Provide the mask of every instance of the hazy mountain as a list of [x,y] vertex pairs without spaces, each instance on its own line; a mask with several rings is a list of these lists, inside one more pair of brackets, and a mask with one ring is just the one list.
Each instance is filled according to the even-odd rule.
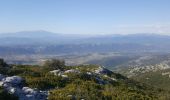
[[168,43],[169,45],[168,41],[170,41],[170,36],[166,35],[152,34],[142,34],[138,33],[140,34],[136,34],[122,35],[109,35],[101,36],[90,38],[89,38],[87,42],[90,43],[94,43],[92,42],[99,43],[113,43],[126,44],[130,43],[133,44],[131,43],[146,44],[146,45],[153,44],[163,44],[161,43],[166,44]]
[[1,33],[0,36],[0,45],[6,45],[20,44],[24,43],[25,45],[28,44],[42,43],[47,44],[45,43],[56,44],[65,44],[63,43],[72,44],[85,44],[83,43],[90,44],[109,44],[113,43],[124,44],[129,44],[127,43],[133,44],[135,43],[148,45],[153,44],[169,44],[170,42],[170,36],[165,35],[151,34],[138,34],[120,35],[106,35],[90,36],[92,37],[85,35],[77,35],[54,33],[46,31],[21,31],[23,32],[9,33]]
[[42,55],[49,54],[68,54],[79,53],[108,52],[169,52],[170,50],[170,46],[169,48],[170,42],[170,36],[154,34],[140,34],[120,35],[100,35],[96,36],[78,35],[72,35],[55,33],[44,31],[22,31],[24,32],[8,33],[1,33],[0,36],[0,54],[9,54],[9,52],[13,54],[30,54],[28,53],[35,54],[44,54]]
[[0,45],[38,45],[55,44],[62,44],[69,43],[74,40],[81,39],[81,37],[73,35],[65,34],[54,33],[46,31],[21,31],[23,32],[9,33],[1,33],[0,36]]

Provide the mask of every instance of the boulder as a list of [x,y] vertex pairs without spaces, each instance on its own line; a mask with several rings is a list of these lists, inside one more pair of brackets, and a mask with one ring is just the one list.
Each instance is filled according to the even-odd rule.
[[63,73],[80,73],[80,71],[79,70],[71,69],[69,70],[67,70]]
[[103,67],[100,67],[94,71],[96,74],[103,74],[108,75],[113,73],[113,72]]
[[8,83],[12,85],[21,85],[24,81],[25,80],[18,76],[10,76],[12,77],[7,77],[2,79],[2,80],[4,83]]
[[24,94],[28,95],[29,94],[36,95],[37,93],[38,92],[33,89],[28,87],[23,87],[22,90]]
[[51,71],[49,72],[55,75],[59,75],[57,74],[61,72],[60,70],[52,70],[54,71]]
[[10,93],[15,95],[18,96],[19,100],[45,100],[47,99],[47,95],[48,95],[47,91],[38,91],[37,89],[33,89],[28,87],[22,87],[22,85],[24,81],[24,79],[18,76],[5,77],[4,75],[0,74],[0,86],[4,87],[4,89]]

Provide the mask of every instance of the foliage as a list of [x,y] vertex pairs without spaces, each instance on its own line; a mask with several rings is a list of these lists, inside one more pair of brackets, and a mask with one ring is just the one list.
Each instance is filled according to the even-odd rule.
[[[62,67],[61,68],[57,67],[58,65],[54,68],[61,69],[63,71],[71,69],[79,70],[81,72],[79,73],[67,73],[65,74],[69,77],[66,78],[56,75],[49,73],[44,66],[32,65],[13,65],[13,67],[5,73],[10,76],[15,75],[16,75],[20,76],[24,78],[26,83],[25,85],[32,88],[35,88],[43,90],[50,90],[50,94],[48,98],[50,100],[69,100],[74,99],[81,100],[79,99],[92,100],[158,100],[166,100],[170,99],[168,95],[169,93],[170,92],[159,89],[156,89],[145,84],[137,82],[131,79],[129,79],[125,77],[120,74],[112,73],[106,76],[105,78],[105,75],[99,74],[87,74],[87,72],[91,72],[97,69],[99,67],[96,65],[92,65],[70,66],[66,66],[62,64],[61,63]],[[98,78],[102,79],[101,80],[106,82],[107,83],[100,84],[97,79]],[[112,80],[112,78],[116,79],[117,80]]]
[[125,100],[145,100],[158,99],[152,94],[146,94],[146,93],[142,91],[136,90],[133,87],[129,88],[128,87],[121,85],[119,86],[115,86],[111,84],[105,85],[100,85],[94,82],[90,81],[88,81],[76,80],[76,81],[70,84],[69,84],[65,87],[60,89],[56,89],[51,91],[49,96],[49,100],[68,100],[76,98],[78,100],[82,99],[89,100],[118,100],[116,99]]
[[41,66],[37,66],[25,65],[15,65],[15,67],[14,67],[7,72],[7,74],[11,76],[16,75],[23,77],[25,79],[26,83],[25,85],[32,88],[35,88],[43,90],[59,87],[63,87],[64,86],[66,82],[65,79],[64,79],[60,76],[56,76],[45,71],[44,70]]
[[44,66],[46,70],[54,70],[58,69],[63,70],[65,66],[65,61],[64,60],[53,59],[45,61]]
[[10,66],[4,62],[4,60],[0,58],[0,73],[2,74],[6,74],[6,73],[10,68]]
[[169,75],[162,75],[162,73],[170,72],[170,69],[165,69],[167,70],[156,71],[154,72],[150,72],[142,74],[137,75],[132,77],[134,80],[144,83],[151,85],[155,87],[160,88],[167,90],[169,90],[170,92],[170,84],[169,86],[170,80]]
[[32,88],[37,88],[43,90],[51,89],[60,87],[64,87],[66,83],[66,82],[62,77],[58,77],[53,75],[47,74],[44,75],[39,77],[34,77],[30,76],[32,77],[29,76],[25,77],[27,85]]

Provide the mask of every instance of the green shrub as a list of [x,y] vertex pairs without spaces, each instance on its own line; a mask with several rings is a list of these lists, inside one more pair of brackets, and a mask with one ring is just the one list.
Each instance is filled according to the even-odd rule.
[[54,70],[58,70],[56,69],[64,70],[65,66],[65,61],[64,60],[53,59],[45,61],[43,67],[44,65],[45,70],[49,70],[47,71]]

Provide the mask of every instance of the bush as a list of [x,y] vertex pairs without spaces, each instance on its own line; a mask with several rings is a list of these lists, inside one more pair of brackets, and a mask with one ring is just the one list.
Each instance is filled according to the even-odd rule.
[[7,72],[10,68],[10,66],[4,62],[4,60],[0,58],[0,73],[3,74],[7,74]]
[[74,83],[69,84],[65,87],[60,89],[55,89],[51,91],[50,90],[49,100],[79,100],[83,99],[88,100],[100,100],[101,96],[101,91],[99,91],[103,88],[101,86],[93,82],[89,81],[76,80]]
[[45,61],[44,66],[45,69],[48,70],[58,70],[56,69],[64,70],[65,65],[65,61],[64,60],[52,59],[50,60]]

